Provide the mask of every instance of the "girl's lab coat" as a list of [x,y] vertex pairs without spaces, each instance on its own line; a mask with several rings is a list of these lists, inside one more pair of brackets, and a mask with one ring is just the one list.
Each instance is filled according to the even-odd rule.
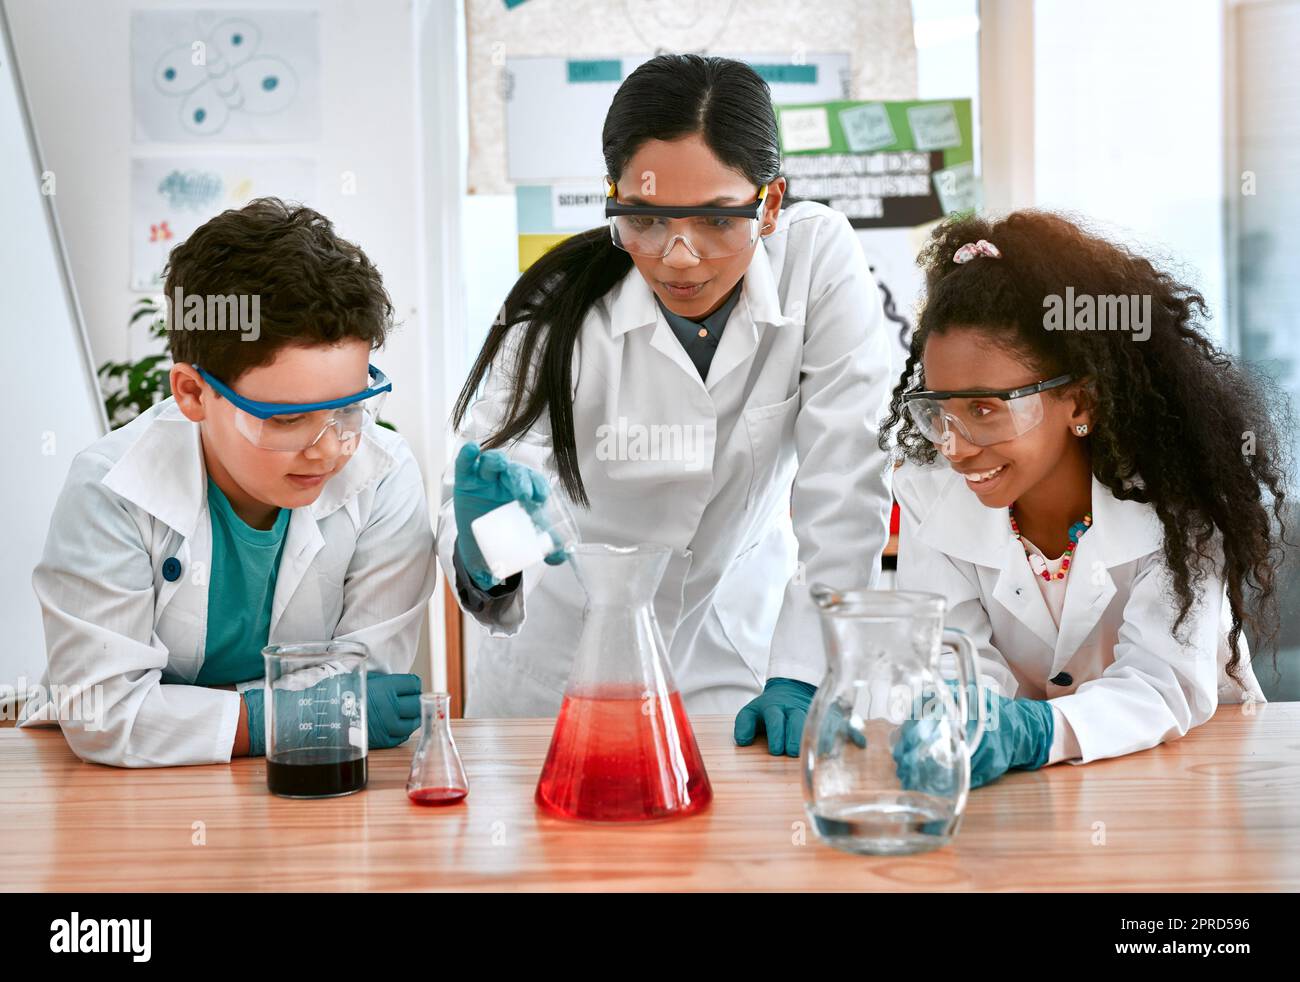
[[984,507],[958,474],[941,461],[931,466],[902,465],[893,482],[901,513],[897,587],[943,594],[949,603],[946,625],[966,631],[979,647],[982,678],[1004,696],[1050,699],[1072,727],[1083,762],[1131,753],[1177,738],[1210,718],[1219,702],[1263,701],[1242,637],[1244,691],[1224,673],[1228,608],[1221,576],[1207,575],[1198,602],[1174,638],[1175,596],[1162,556],[1163,530],[1152,506],[1118,499],[1093,478],[1091,528],[1081,538],[1071,563],[1059,630],[1055,624],[1019,542],[1011,532],[1006,510]]
[[[169,399],[76,456],[54,513],[44,555],[32,578],[43,612],[48,664],[40,695],[26,704],[23,725],[60,722],[72,749],[83,759],[121,766],[167,766],[228,762],[241,709],[238,692],[193,685],[204,659],[212,539],[199,429]],[[383,428],[367,427],[352,458],[312,505],[294,510],[286,532],[273,601],[270,643],[348,639],[368,644],[374,671],[407,672],[414,658],[423,612],[436,580],[431,525],[419,469],[403,439]],[[60,712],[62,692],[95,691]],[[86,705],[103,707],[101,719],[86,719]]]
[[[758,244],[704,382],[662,315],[647,281],[634,269],[588,312],[575,352],[573,410],[578,463],[592,507],[573,507],[584,541],[618,544],[663,543],[673,552],[653,603],[676,681],[690,712],[732,713],[759,692],[766,678],[784,676],[818,684],[826,668],[822,639],[807,583],[863,584],[876,582],[890,505],[889,468],[876,444],[877,426],[888,400],[891,350],[877,289],[847,219],[816,203],[798,203],[781,212],[775,232]],[[474,615],[491,630],[481,642],[467,693],[467,715],[543,715],[557,712],[581,625],[585,593],[567,564],[529,568],[513,598]],[[513,350],[497,361],[458,438],[482,442],[503,417],[509,397]],[[514,459],[554,474],[548,421],[544,418],[521,442],[503,449]],[[456,535],[449,467],[438,528],[439,555],[449,578]]]

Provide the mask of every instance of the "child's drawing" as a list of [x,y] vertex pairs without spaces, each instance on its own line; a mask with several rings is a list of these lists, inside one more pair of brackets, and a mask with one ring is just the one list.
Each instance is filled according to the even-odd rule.
[[148,141],[265,140],[309,140],[319,135],[317,16],[309,12],[209,12],[141,11],[133,14],[133,76],[137,140]]

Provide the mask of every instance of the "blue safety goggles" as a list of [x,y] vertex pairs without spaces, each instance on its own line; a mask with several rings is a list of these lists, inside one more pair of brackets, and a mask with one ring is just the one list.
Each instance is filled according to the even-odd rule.
[[236,426],[249,441],[260,448],[283,451],[300,451],[314,445],[332,428],[348,454],[355,448],[355,441],[367,419],[377,419],[386,395],[393,388],[389,379],[373,365],[368,366],[370,383],[367,388],[351,395],[315,403],[281,403],[257,401],[242,396],[195,363],[195,369],[209,386],[240,411],[236,416]]

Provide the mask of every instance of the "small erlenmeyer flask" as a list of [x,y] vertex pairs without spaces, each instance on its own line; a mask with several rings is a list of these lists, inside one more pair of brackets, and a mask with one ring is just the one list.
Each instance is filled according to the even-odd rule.
[[413,758],[407,785],[408,797],[414,802],[424,805],[450,805],[461,801],[468,794],[468,785],[460,757],[454,742],[449,721],[450,696],[447,692],[420,695],[422,727],[419,742]]
[[666,546],[617,547],[599,544],[578,544],[568,556],[588,598],[573,668],[535,795],[538,806],[562,818],[616,822],[643,821],[690,815],[705,807],[713,794],[680,694],[672,678],[652,602],[671,553]]

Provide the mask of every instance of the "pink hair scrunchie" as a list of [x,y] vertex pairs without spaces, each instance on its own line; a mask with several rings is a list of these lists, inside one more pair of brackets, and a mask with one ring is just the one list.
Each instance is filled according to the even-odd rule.
[[957,264],[964,264],[979,256],[997,259],[1002,257],[997,247],[986,240],[981,239],[973,243],[967,243],[958,248],[953,257],[953,262]]

